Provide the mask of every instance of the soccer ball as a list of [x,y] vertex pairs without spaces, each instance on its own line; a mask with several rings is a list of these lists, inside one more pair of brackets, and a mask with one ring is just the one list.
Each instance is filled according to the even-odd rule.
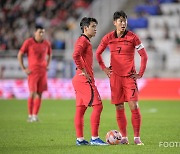
[[120,132],[116,130],[109,130],[111,131],[107,132],[106,137],[106,142],[109,144],[113,145],[120,144],[120,142],[122,138],[122,136]]

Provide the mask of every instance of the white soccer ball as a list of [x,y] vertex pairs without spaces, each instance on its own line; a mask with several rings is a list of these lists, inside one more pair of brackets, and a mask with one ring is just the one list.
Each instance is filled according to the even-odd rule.
[[120,144],[122,137],[121,133],[119,131],[115,130],[109,130],[111,131],[107,132],[106,137],[106,142],[109,144],[113,145]]

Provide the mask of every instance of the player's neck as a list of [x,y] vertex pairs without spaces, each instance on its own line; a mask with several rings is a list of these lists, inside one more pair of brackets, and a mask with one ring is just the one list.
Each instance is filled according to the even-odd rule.
[[116,30],[117,36],[120,37],[124,34],[124,31],[120,31]]
[[86,34],[88,33],[83,32],[85,33],[82,34],[89,38],[89,41],[92,37],[93,36]]
[[38,43],[44,42],[43,41],[43,39],[39,39],[35,37],[34,36],[34,40]]

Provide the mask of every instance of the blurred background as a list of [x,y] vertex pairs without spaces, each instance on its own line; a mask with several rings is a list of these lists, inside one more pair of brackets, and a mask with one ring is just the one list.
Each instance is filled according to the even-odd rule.
[[[26,76],[22,71],[17,60],[17,54],[24,40],[33,35],[33,28],[35,24],[42,24],[46,30],[46,38],[51,42],[53,51],[53,57],[48,74],[48,83],[49,89],[44,94],[44,98],[63,99],[67,99],[75,97],[71,82],[71,80],[75,72],[75,66],[72,59],[73,48],[75,40],[80,36],[81,32],[79,26],[80,19],[85,16],[90,16],[96,18],[99,23],[97,29],[97,36],[91,40],[93,45],[94,53],[102,37],[107,33],[114,30],[113,21],[113,13],[118,10],[124,10],[128,16],[128,29],[136,33],[140,38],[146,49],[149,58],[148,61],[147,69],[142,79],[138,80],[141,99],[175,99],[180,100],[180,13],[180,0],[174,0],[93,0],[30,0],[0,0],[0,85],[0,98],[5,99],[9,99],[13,98],[22,99],[28,97],[28,90]],[[103,99],[109,99],[110,95],[109,82],[106,76],[100,69],[94,56],[94,72],[96,80],[96,84]],[[103,57],[107,66],[109,65],[109,51],[107,48],[103,55]],[[136,52],[135,59],[136,65],[138,70],[140,66],[140,57]]]

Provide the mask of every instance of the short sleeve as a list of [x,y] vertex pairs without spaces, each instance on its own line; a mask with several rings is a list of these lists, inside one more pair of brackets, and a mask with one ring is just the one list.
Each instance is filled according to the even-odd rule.
[[24,42],[20,49],[20,52],[25,53],[29,52],[28,51],[29,41],[28,40],[24,41]]
[[52,49],[51,44],[48,40],[47,44],[48,42],[48,55],[51,55],[52,53]]

